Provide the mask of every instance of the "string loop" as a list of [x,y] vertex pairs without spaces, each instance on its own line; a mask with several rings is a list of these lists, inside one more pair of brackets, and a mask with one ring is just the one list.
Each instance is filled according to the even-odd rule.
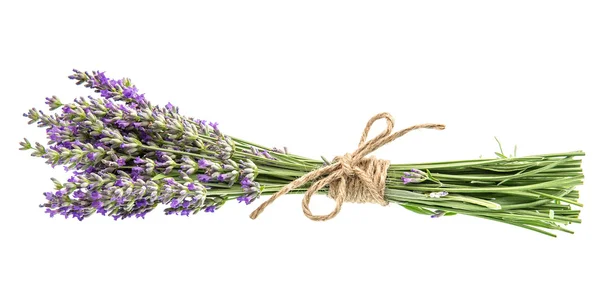
[[[250,218],[255,219],[271,204],[279,197],[310,182],[313,182],[304,195],[302,203],[302,209],[306,217],[312,220],[319,221],[329,220],[338,214],[344,202],[365,203],[376,203],[382,205],[389,204],[384,198],[385,184],[389,161],[366,156],[384,145],[393,141],[411,131],[422,128],[442,130],[446,127],[441,124],[420,124],[392,133],[394,126],[393,117],[388,113],[379,113],[370,119],[364,129],[357,149],[353,153],[349,153],[336,157],[331,164],[310,172],[286,185],[258,207],[251,213]],[[314,215],[309,208],[311,196],[329,184],[329,196],[335,200],[335,207],[328,215]],[[372,139],[367,140],[372,125],[377,121],[385,118],[387,126],[381,133]]]

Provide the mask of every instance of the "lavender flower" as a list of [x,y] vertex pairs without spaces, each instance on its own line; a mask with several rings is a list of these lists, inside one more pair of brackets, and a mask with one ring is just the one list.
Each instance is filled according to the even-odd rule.
[[62,104],[60,100],[55,96],[51,96],[53,97],[47,97],[45,103],[49,106],[50,110],[54,110],[62,106]]
[[204,182],[205,183],[210,181],[211,180],[211,176],[204,174],[199,174],[197,177],[200,182]]
[[237,198],[238,202],[241,203],[245,203],[246,205],[250,204],[252,199],[250,197],[246,196],[241,196]]
[[123,90],[123,96],[127,98],[132,99],[136,96],[138,91],[136,87],[134,86],[130,87],[125,87]]
[[443,216],[447,213],[444,211],[442,211],[436,210],[434,214],[430,216],[432,217],[430,218],[438,218]]
[[79,190],[77,190],[73,193],[73,197],[76,198],[81,199],[85,197],[86,195],[83,191]]
[[202,158],[203,159],[198,160],[198,167],[204,169],[205,169],[211,166],[212,164],[211,162],[206,159]]
[[411,169],[411,171],[409,172],[404,172],[404,176],[401,177],[401,179],[404,184],[413,183],[419,183],[424,181],[428,179],[428,174],[420,170],[416,169]]
[[90,198],[94,200],[98,200],[102,198],[102,196],[98,191],[94,191],[90,194]]
[[[46,129],[49,145],[33,144],[26,140],[21,143],[21,149],[33,151],[32,155],[44,158],[51,166],[64,165],[66,169],[75,170],[75,175],[55,193],[46,194],[47,203],[42,205],[55,214],[82,219],[96,212],[117,219],[129,218],[133,216],[141,218],[160,204],[169,204],[165,210],[166,214],[187,215],[201,211],[213,212],[227,201],[234,199],[248,204],[260,196],[262,189],[255,180],[258,175],[258,168],[251,159],[243,156],[232,159],[238,147],[242,146],[240,153],[246,153],[251,149],[270,159],[274,159],[266,149],[259,149],[252,145],[238,145],[229,137],[222,133],[217,122],[208,122],[181,116],[174,105],[169,103],[163,108],[151,104],[127,78],[115,80],[107,77],[104,72],[81,72],[75,69],[70,78],[99,94],[100,98],[88,97],[75,99],[73,103],[64,104],[55,96],[46,99],[46,104],[53,110],[62,107],[58,114],[48,115],[34,108],[24,115],[32,122]],[[211,192],[216,184],[228,189],[237,183],[245,195],[216,193]],[[180,155],[183,151],[190,155]],[[133,161],[128,165],[129,157]],[[210,188],[202,184],[211,184]]]

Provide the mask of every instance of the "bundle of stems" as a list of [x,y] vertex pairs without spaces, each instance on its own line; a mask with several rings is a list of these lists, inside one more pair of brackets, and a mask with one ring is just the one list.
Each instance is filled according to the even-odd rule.
[[[57,214],[82,220],[96,213],[111,216],[116,220],[134,216],[143,218],[160,205],[166,205],[165,213],[186,216],[200,212],[213,213],[231,200],[251,205],[258,197],[273,195],[291,182],[330,163],[325,159],[315,160],[225,135],[216,123],[184,116],[170,103],[163,107],[152,105],[129,79],[114,80],[106,77],[103,72],[82,72],[76,70],[69,78],[99,93],[100,97],[78,98],[73,103],[63,104],[56,96],[45,98],[50,110],[60,109],[60,113],[48,115],[34,108],[24,115],[33,123],[46,129],[48,144],[21,142],[21,150],[32,150],[32,156],[44,158],[51,166],[61,165],[74,175],[65,183],[53,179],[56,191],[44,193],[46,202],[41,205],[51,217]],[[574,188],[584,182],[581,164],[582,151],[521,157],[506,156],[500,147],[497,158],[414,164],[393,164],[388,167],[384,199],[416,213],[438,217],[462,214],[514,225],[552,236],[554,231],[571,232],[564,225],[582,222],[573,206],[583,206],[578,202],[579,192]],[[292,193],[304,193],[309,186],[296,188]],[[318,192],[326,195],[329,188],[325,187]]]
[[[556,236],[550,230],[556,230],[574,233],[563,226],[572,223],[581,223],[579,216],[580,211],[571,208],[584,206],[578,201],[579,193],[575,188],[583,183],[583,177],[580,157],[586,155],[581,151],[520,157],[508,157],[498,152],[498,158],[411,164],[390,164],[386,181],[385,200],[396,203],[413,212],[430,216],[434,218],[460,214],[492,220],[521,227],[551,236]],[[297,163],[303,166],[294,170],[294,175],[282,180],[276,180],[275,170],[294,168],[290,166],[268,167],[274,174],[258,180],[269,186],[269,194],[279,191],[285,184],[306,172],[305,163],[311,163],[313,168],[321,167],[322,162],[310,162],[298,158]],[[297,193],[304,193],[306,189],[297,189]],[[322,189],[321,194],[328,194],[327,189]]]

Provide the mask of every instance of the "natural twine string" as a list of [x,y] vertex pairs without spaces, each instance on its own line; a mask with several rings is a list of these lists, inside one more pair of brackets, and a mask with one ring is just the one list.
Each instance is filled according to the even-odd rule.
[[[392,133],[394,125],[393,117],[387,113],[381,113],[372,117],[368,122],[364,130],[357,149],[352,153],[348,153],[335,159],[333,163],[311,172],[291,182],[258,207],[251,213],[250,218],[255,219],[272,203],[281,196],[310,182],[315,182],[307,189],[302,202],[302,208],[305,216],[312,220],[319,221],[329,220],[338,214],[344,202],[388,204],[384,198],[385,184],[389,161],[366,156],[382,146],[393,141],[411,131],[422,128],[442,130],[446,127],[440,124],[420,124]],[[329,196],[335,200],[335,207],[332,212],[326,215],[314,215],[309,208],[310,200],[313,194],[321,189],[329,184]],[[367,141],[367,137],[373,123],[380,119],[385,119],[387,123],[387,128],[373,139]]]

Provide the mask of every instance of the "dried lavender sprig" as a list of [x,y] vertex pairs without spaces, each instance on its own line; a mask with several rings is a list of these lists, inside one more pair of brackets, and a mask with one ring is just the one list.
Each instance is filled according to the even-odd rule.
[[94,71],[90,74],[89,72],[83,72],[73,69],[74,74],[70,75],[68,79],[76,80],[76,85],[84,84],[84,86],[92,89],[96,92],[101,94],[101,96],[107,99],[113,98],[115,100],[122,100],[126,102],[143,102],[145,98],[144,94],[139,94],[136,86],[132,84],[130,79],[126,78],[116,80],[105,77],[105,72]]

